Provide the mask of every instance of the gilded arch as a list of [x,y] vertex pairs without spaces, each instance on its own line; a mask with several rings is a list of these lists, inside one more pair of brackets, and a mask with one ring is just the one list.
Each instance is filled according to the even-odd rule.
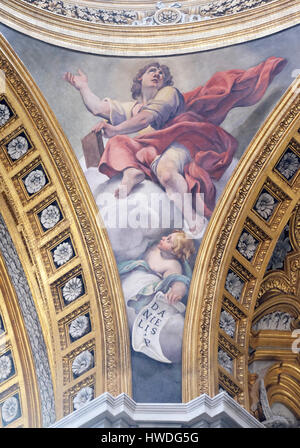
[[298,204],[279,238],[260,287],[254,313],[250,341],[252,352],[249,359],[250,382],[254,380],[257,387],[259,381],[263,381],[268,403],[264,397],[259,397],[258,403],[253,395],[254,386],[250,385],[251,409],[261,418],[262,414],[270,418],[274,418],[273,409],[280,414],[282,406],[290,412],[289,419],[293,420],[292,415],[299,419],[299,408],[297,401],[299,394],[299,341],[298,337],[299,333],[299,232],[299,206]]
[[[290,88],[254,138],[239,166],[225,190],[211,221],[200,250],[190,291],[190,300],[188,305],[183,354],[183,378],[184,384],[183,401],[188,401],[204,392],[214,396],[221,387],[237,399],[240,404],[249,410],[248,381],[248,352],[251,324],[257,297],[264,274],[277,240],[299,200],[299,176],[288,182],[278,171],[278,163],[285,152],[291,147],[299,154],[300,135],[298,131],[300,107],[299,96],[299,79]],[[238,251],[238,241],[245,230],[258,241],[255,251],[250,261]],[[270,194],[277,204],[270,217],[259,213],[257,207],[259,197],[265,193]],[[229,337],[220,327],[220,315],[222,309],[229,313],[236,322],[235,337]],[[218,354],[221,350],[228,362],[226,370],[218,361]],[[238,295],[228,286],[232,278],[238,283]]]
[[279,402],[285,404],[299,419],[299,378],[299,370],[291,363],[286,362],[284,363],[276,363],[270,368],[265,378],[265,383],[268,393],[268,398],[271,405],[274,403]]
[[[77,175],[79,168],[70,148],[58,124],[31,78],[5,40],[1,37],[0,67],[4,75],[4,87],[1,99],[11,112],[1,136],[1,199],[4,221],[10,234],[15,237],[15,243],[22,265],[26,267],[26,274],[46,342],[55,398],[56,418],[60,418],[74,410],[74,398],[82,388],[89,386],[95,396],[107,391],[114,395],[124,392],[130,394],[131,389],[128,332],[119,280],[108,238],[104,230],[98,230],[99,217],[84,179]],[[90,330],[83,339],[74,343],[71,350],[67,331],[71,322],[80,315],[90,316]],[[76,377],[72,370],[72,362],[82,352],[88,353],[93,364],[88,373]],[[54,226],[43,226],[40,219],[42,211],[53,204],[60,210],[58,220]],[[25,135],[29,143],[25,152],[10,158],[7,143]],[[74,279],[81,282],[74,300],[66,301],[62,291],[64,286]],[[20,318],[19,325],[26,333],[26,324]]]

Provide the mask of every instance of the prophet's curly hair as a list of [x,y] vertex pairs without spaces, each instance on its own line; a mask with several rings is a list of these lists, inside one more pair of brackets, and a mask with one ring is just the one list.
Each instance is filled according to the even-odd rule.
[[162,65],[157,62],[153,62],[146,65],[138,71],[138,72],[134,78],[133,81],[131,89],[132,96],[135,100],[136,99],[141,95],[141,78],[147,70],[151,67],[156,67],[161,69],[164,75],[164,80],[163,87],[173,85],[173,78],[170,71],[169,67],[165,65]]

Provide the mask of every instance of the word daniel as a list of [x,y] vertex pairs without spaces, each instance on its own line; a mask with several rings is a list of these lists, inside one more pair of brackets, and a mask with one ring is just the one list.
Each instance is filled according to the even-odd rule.
[[176,314],[185,312],[185,305],[180,302],[173,304],[169,304],[162,292],[158,292],[147,306],[141,309],[134,322],[132,334],[132,345],[135,351],[141,351],[152,358],[162,362],[171,363],[169,359],[164,356],[160,343],[160,332],[170,319],[172,319]]

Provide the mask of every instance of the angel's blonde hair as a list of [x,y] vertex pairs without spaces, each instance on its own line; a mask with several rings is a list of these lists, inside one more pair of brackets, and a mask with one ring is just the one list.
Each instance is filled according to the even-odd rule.
[[187,260],[187,262],[190,258],[195,252],[195,246],[193,240],[189,238],[187,238],[186,233],[182,230],[176,230],[171,233],[175,235],[173,239],[173,246],[172,251],[175,256],[179,259],[183,261]]

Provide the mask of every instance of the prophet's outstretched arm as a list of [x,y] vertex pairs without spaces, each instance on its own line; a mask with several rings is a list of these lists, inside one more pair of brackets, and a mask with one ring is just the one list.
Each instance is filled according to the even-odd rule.
[[88,82],[88,78],[86,74],[79,69],[76,76],[70,72],[66,72],[63,76],[63,79],[77,89],[80,93],[84,103],[87,108],[92,114],[96,116],[100,116],[106,119],[109,119],[110,113],[110,106],[108,102],[101,99],[93,93],[89,87]]

